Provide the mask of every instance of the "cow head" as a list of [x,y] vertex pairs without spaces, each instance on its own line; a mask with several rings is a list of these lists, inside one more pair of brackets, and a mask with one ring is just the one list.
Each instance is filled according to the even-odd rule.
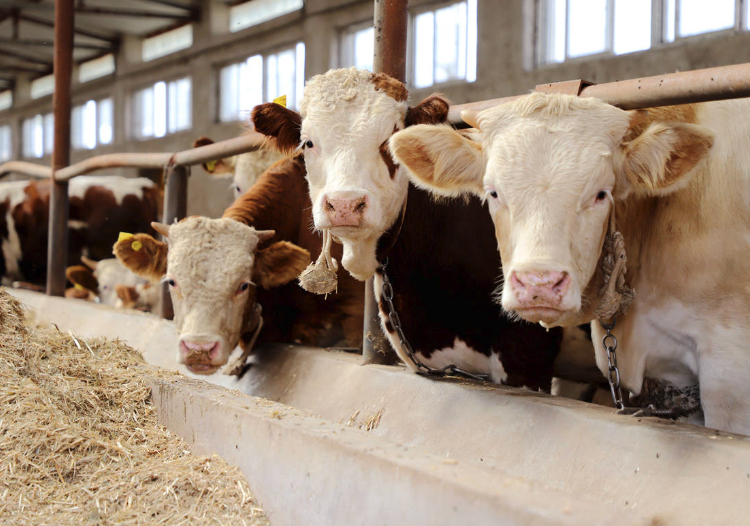
[[275,104],[264,104],[255,108],[252,117],[256,130],[269,138],[269,142],[279,149],[288,153],[302,151],[305,161],[315,229],[328,230],[343,244],[343,265],[355,278],[363,280],[371,276],[377,267],[376,250],[380,237],[393,226],[402,210],[408,189],[408,177],[393,161],[386,142],[393,133],[411,124],[444,122],[447,117],[448,103],[440,97],[432,96],[413,108],[406,107],[408,92],[403,84],[388,76],[350,68],[334,70],[314,77],[307,83],[300,107],[300,114]]
[[[276,151],[265,149],[258,150],[202,164],[205,171],[210,174],[216,176],[233,175],[232,190],[235,199],[249,190],[269,166],[281,158]],[[193,142],[193,148],[214,144],[213,140],[204,136]]]
[[142,233],[117,242],[114,247],[115,255],[133,272],[155,283],[164,279],[169,285],[174,311],[174,321],[179,337],[178,362],[184,364],[194,373],[211,374],[226,362],[240,340],[253,312],[256,300],[256,285],[268,290],[283,285],[295,279],[310,262],[309,252],[285,241],[279,241],[259,250],[258,245],[274,236],[274,231],[260,231],[230,219],[210,219],[202,217],[191,217],[169,227],[155,223],[153,227],[168,239],[168,245]]
[[505,278],[501,296],[503,308],[529,321],[553,325],[576,323],[596,302],[593,278],[598,267],[612,204],[626,199],[659,198],[687,186],[694,167],[712,147],[713,139],[710,130],[683,122],[648,122],[648,112],[627,112],[595,99],[535,93],[509,103],[462,117],[480,130],[480,142],[470,140],[448,127],[417,126],[394,135],[390,144],[395,158],[410,169],[415,183],[440,195],[476,194],[485,199],[494,222]]

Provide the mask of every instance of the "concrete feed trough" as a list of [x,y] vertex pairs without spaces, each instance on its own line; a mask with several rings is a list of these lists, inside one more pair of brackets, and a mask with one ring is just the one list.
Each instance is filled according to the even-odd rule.
[[[750,438],[657,419],[618,416],[610,409],[510,388],[450,380],[435,381],[407,373],[401,367],[359,366],[359,356],[292,346],[277,346],[260,350],[256,363],[240,381],[217,375],[200,380],[151,381],[160,420],[189,443],[197,453],[215,452],[242,469],[273,525],[388,524],[737,524],[750,510]],[[148,315],[117,311],[92,304],[13,291],[39,318],[86,337],[101,335],[120,338],[142,351],[148,361],[173,370],[177,338],[171,323]]]

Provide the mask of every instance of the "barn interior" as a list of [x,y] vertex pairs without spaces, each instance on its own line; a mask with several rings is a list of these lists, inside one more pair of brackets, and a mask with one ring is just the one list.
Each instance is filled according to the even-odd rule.
[[[747,437],[651,417],[635,418],[614,414],[605,381],[601,406],[466,379],[422,377],[372,358],[365,368],[358,353],[279,344],[261,350],[243,377],[194,375],[174,359],[178,340],[173,324],[158,315],[124,311],[23,290],[10,291],[31,309],[36,320],[82,336],[119,338],[140,351],[151,364],[181,373],[180,381],[149,379],[161,422],[199,453],[216,453],[242,470],[272,524],[740,524],[750,505],[745,497],[750,478],[750,442]],[[750,0],[408,0],[68,0],[74,18],[70,89],[69,166],[109,154],[165,154],[159,161],[101,166],[96,174],[150,178],[165,192],[165,222],[194,215],[218,218],[235,199],[232,178],[211,176],[201,166],[209,157],[192,163],[173,196],[165,183],[168,161],[177,152],[187,152],[199,136],[227,142],[246,132],[252,107],[285,96],[287,108],[298,109],[306,80],[334,68],[377,69],[376,53],[392,58],[379,42],[374,17],[396,4],[408,9],[402,46],[410,104],[438,92],[457,106],[529,93],[537,86],[578,79],[597,85],[733,65],[720,94],[706,95],[703,100],[750,95]],[[4,181],[26,180],[34,173],[27,163],[39,165],[38,179],[55,163],[55,16],[61,0],[0,0],[0,173]],[[562,364],[602,381],[592,355]],[[257,149],[253,136],[212,152],[237,153]],[[670,82],[690,92],[694,78],[670,77]],[[365,332],[378,329],[378,320],[365,322]]]

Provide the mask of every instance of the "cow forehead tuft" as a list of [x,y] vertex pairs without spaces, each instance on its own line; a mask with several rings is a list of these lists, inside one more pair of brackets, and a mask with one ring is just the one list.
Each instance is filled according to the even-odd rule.
[[332,111],[351,103],[355,102],[363,107],[373,106],[370,111],[377,112],[380,107],[398,108],[404,115],[406,111],[406,104],[405,100],[398,101],[384,92],[376,90],[376,85],[372,82],[373,74],[366,70],[360,70],[353,68],[336,69],[330,70],[324,74],[312,77],[306,84],[303,97],[300,104],[301,115],[304,118],[312,112],[323,111]]
[[189,250],[214,248],[224,251],[235,251],[252,252],[259,241],[255,229],[237,221],[227,218],[213,219],[195,216],[186,219],[170,227],[169,237],[170,253],[175,249],[179,249],[181,246]]

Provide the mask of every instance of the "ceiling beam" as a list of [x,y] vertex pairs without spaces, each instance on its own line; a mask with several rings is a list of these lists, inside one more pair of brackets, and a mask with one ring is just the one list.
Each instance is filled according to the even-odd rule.
[[0,72],[23,73],[32,73],[37,74],[46,73],[46,71],[29,67],[14,65],[8,65],[0,64]]
[[52,59],[46,59],[30,55],[13,50],[6,49],[0,48],[0,59],[17,59],[22,61],[50,67],[52,66]]
[[157,4],[168,6],[174,8],[181,9],[192,13],[198,10],[195,6],[185,5],[173,0],[146,0],[146,1]]
[[[118,44],[118,38],[106,36],[91,31],[78,28],[74,28],[75,34],[108,42],[112,44]],[[22,12],[20,19],[27,22],[51,28],[54,28],[54,22],[23,13]]]
[[[0,37],[0,44],[24,46],[34,46],[53,47],[53,40],[36,39],[18,39],[16,40],[9,38]],[[73,47],[81,49],[88,49],[102,51],[108,51],[113,49],[113,47],[99,44],[75,43]]]
[[169,19],[185,21],[192,21],[198,18],[197,14],[172,14],[160,12],[140,10],[107,8],[83,6],[79,6],[75,8],[75,13],[84,15],[91,14],[129,17],[136,18],[152,18]]

